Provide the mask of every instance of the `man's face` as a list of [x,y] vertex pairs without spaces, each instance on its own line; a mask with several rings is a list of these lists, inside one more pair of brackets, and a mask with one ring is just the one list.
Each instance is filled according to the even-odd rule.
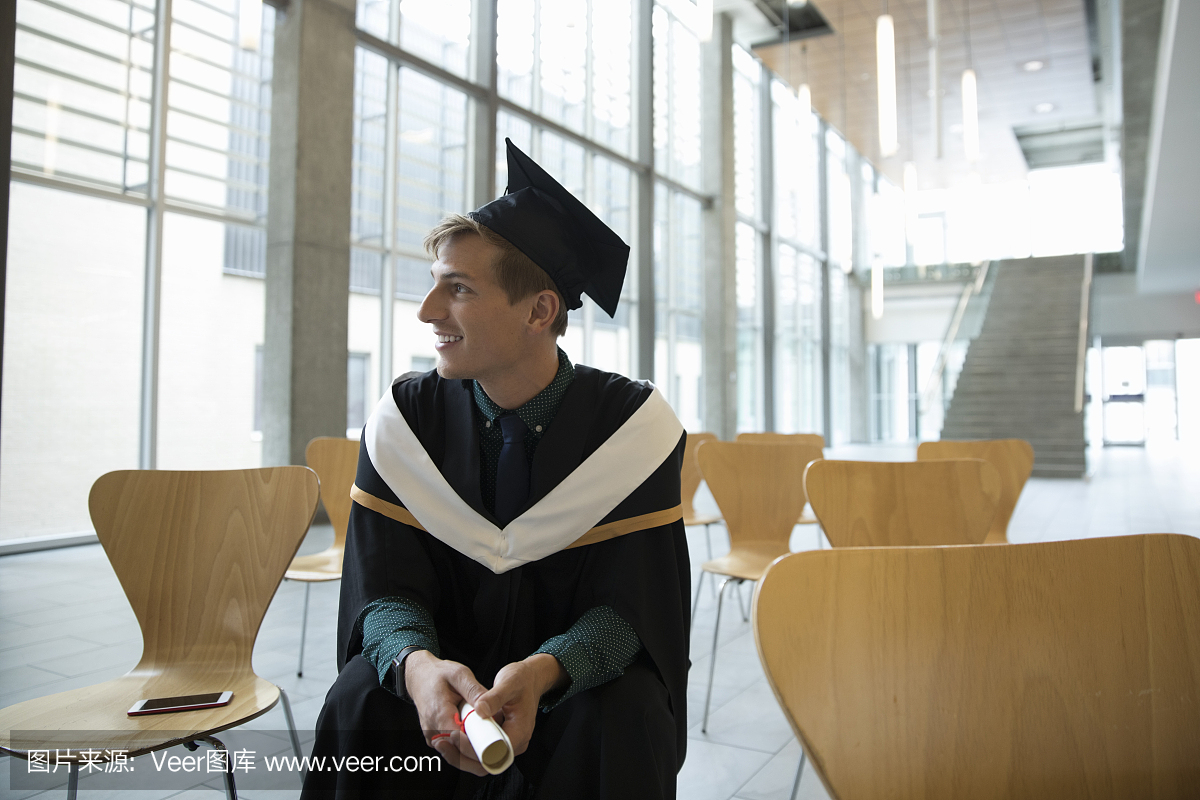
[[526,332],[531,303],[521,302],[510,304],[507,295],[495,281],[493,264],[500,251],[476,234],[457,234],[442,247],[431,270],[435,285],[425,297],[418,312],[419,321],[430,323],[438,340],[435,346],[438,353],[437,371],[445,379],[475,379],[486,383],[489,377],[506,373],[530,353]]

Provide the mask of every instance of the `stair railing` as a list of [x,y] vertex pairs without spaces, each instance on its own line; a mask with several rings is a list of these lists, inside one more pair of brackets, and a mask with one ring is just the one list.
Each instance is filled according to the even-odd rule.
[[1081,413],[1084,407],[1085,367],[1086,362],[1089,307],[1093,270],[1094,254],[1089,253],[1085,255],[1084,268],[1084,276],[1081,286],[1081,294],[1078,347],[1077,354],[1074,413]]
[[984,261],[976,273],[975,279],[965,285],[940,348],[929,380],[920,401],[920,408],[930,408],[941,391],[945,372],[951,349],[958,339],[961,327],[972,299],[982,292],[989,272],[991,261]]

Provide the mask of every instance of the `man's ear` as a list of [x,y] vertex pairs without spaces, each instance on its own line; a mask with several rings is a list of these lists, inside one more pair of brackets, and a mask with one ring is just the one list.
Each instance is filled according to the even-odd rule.
[[543,290],[533,298],[528,323],[535,330],[531,332],[539,333],[550,328],[558,314],[560,302],[558,295],[552,290]]

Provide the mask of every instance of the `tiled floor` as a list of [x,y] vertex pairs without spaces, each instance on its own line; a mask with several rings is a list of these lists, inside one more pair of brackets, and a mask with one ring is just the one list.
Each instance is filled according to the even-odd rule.
[[[99,546],[95,545],[0,557],[0,706],[117,677],[134,664],[141,644],[136,621]],[[679,780],[679,797],[688,800],[782,800],[788,797],[800,750],[769,689],[759,665],[749,624],[742,620],[734,595],[728,592],[721,622],[709,733],[700,732],[716,606],[712,592],[704,590],[692,640],[693,671],[689,688],[690,750]],[[1172,445],[1142,448],[1111,448],[1095,454],[1095,473],[1089,481],[1030,480],[1010,525],[1010,540],[1024,542],[1163,531],[1200,534],[1200,454],[1194,446]],[[296,678],[295,669],[304,586],[287,582],[281,586],[262,626],[254,656],[255,671],[289,691],[300,730],[311,732],[325,693],[335,676],[333,650],[338,584],[313,585],[304,678]],[[911,460],[914,447],[854,447],[835,449],[830,457]],[[0,757],[0,798],[64,797],[63,789],[37,794],[9,790],[9,769],[24,763]],[[82,782],[80,797],[120,797],[114,775]],[[181,794],[138,792],[139,800],[171,797],[219,798],[218,783]],[[798,796],[810,800],[828,797],[814,772],[806,768]],[[706,557],[705,531],[699,527],[688,532],[694,568]],[[301,552],[321,550],[332,535],[328,528],[312,530]],[[251,724],[265,731],[286,728],[278,707]],[[816,547],[815,530],[798,528],[792,537],[793,550]],[[245,791],[241,796],[285,799],[298,793]],[[722,529],[713,526],[713,549],[720,554],[727,543]]]

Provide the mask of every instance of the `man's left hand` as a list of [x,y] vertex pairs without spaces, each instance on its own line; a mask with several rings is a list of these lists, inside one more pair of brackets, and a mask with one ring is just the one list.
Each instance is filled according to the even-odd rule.
[[540,698],[546,693],[560,686],[568,680],[568,675],[555,657],[545,653],[538,653],[521,661],[508,664],[497,673],[492,688],[478,698],[475,704],[476,712],[484,717],[493,717],[502,727],[508,735],[516,755],[520,755],[526,750],[534,729]]

